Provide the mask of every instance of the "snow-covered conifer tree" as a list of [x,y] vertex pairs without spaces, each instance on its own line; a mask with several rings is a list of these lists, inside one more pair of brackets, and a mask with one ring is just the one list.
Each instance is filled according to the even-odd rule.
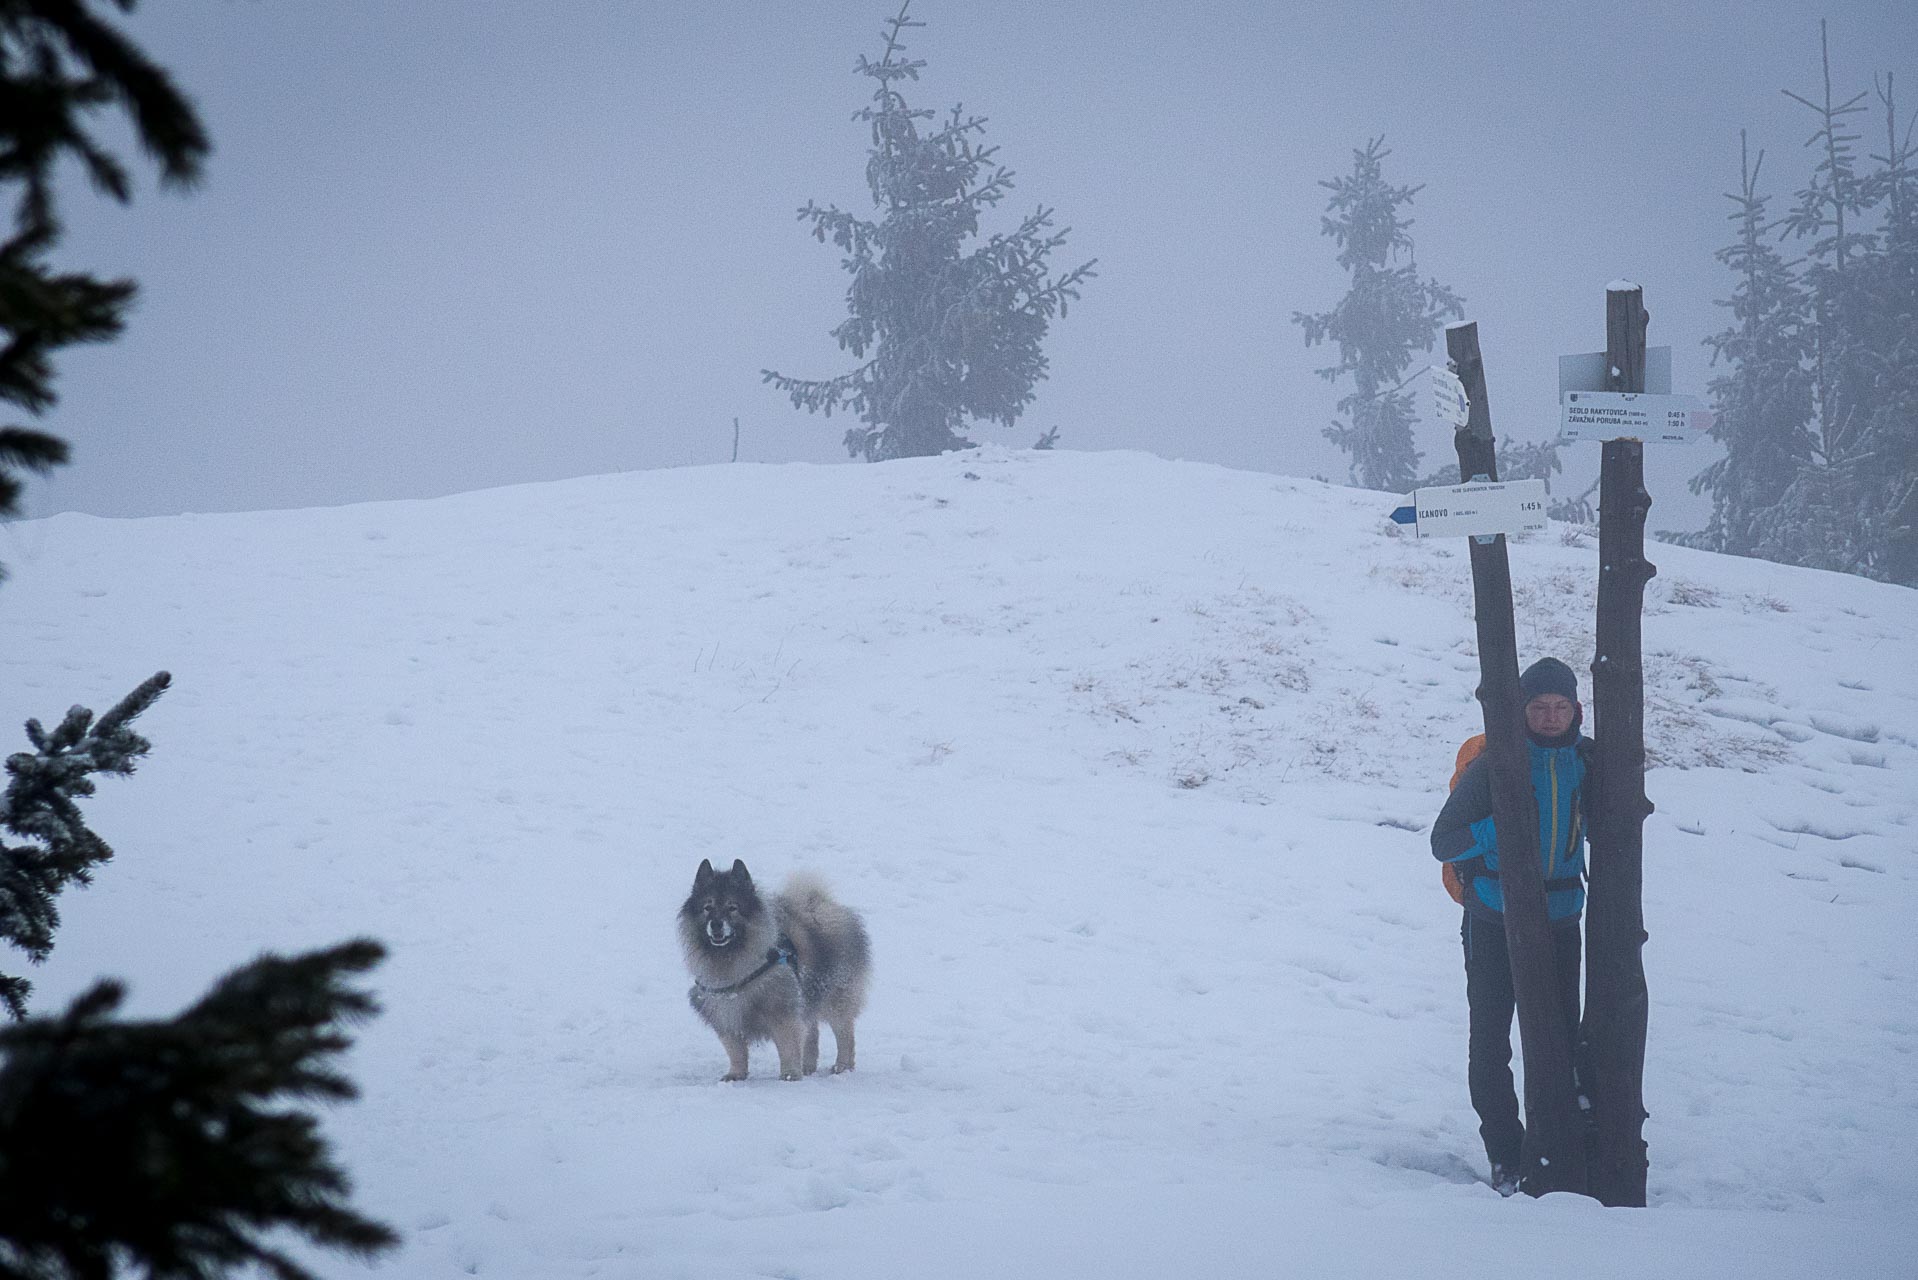
[[1055,277],[1048,273],[1048,257],[1065,242],[1066,231],[1053,229],[1051,211],[1040,206],[1013,229],[967,248],[981,233],[981,214],[1006,198],[1014,174],[994,162],[995,149],[979,142],[986,121],[955,108],[935,127],[933,111],[910,108],[900,91],[900,82],[917,79],[924,60],[906,59],[902,32],[925,24],[907,18],[909,1],[889,23],[880,60],[859,59],[856,71],[878,82],[871,104],[856,116],[870,125],[871,146],[865,173],[878,214],[876,221],[810,202],[799,213],[819,242],[830,241],[846,253],[848,318],[832,332],[840,347],[866,363],[832,379],[800,379],[764,369],[763,376],[808,412],[849,408],[861,421],[843,437],[850,454],[872,460],[933,455],[972,444],[964,435],[968,418],[1013,425],[1049,367],[1041,346],[1053,315],[1063,316],[1093,267],[1091,261]]
[[1379,137],[1355,152],[1352,173],[1320,184],[1333,192],[1321,230],[1339,246],[1338,264],[1351,275],[1350,289],[1334,310],[1319,314],[1293,313],[1309,347],[1325,340],[1338,346],[1339,364],[1318,371],[1330,382],[1350,373],[1354,387],[1336,406],[1343,417],[1323,432],[1349,455],[1351,479],[1365,487],[1403,493],[1415,486],[1420,455],[1414,444],[1412,397],[1401,388],[1415,351],[1430,351],[1446,318],[1463,316],[1463,299],[1435,280],[1420,281],[1409,231],[1413,221],[1399,215],[1422,187],[1388,185],[1382,175],[1382,160],[1390,154]]
[[1801,277],[1810,297],[1815,326],[1812,352],[1817,396],[1819,459],[1804,469],[1773,510],[1772,548],[1758,553],[1809,566],[1859,573],[1869,571],[1872,515],[1865,497],[1871,463],[1860,450],[1865,426],[1872,416],[1875,387],[1868,333],[1870,322],[1862,266],[1875,249],[1875,238],[1867,228],[1870,193],[1858,174],[1855,145],[1861,138],[1848,118],[1866,111],[1864,92],[1838,103],[1832,92],[1826,26],[1821,20],[1822,97],[1817,101],[1787,90],[1787,95],[1817,114],[1818,126],[1806,144],[1819,149],[1819,158],[1794,207],[1781,222],[1785,236],[1809,242]]
[[1712,433],[1728,451],[1691,481],[1692,492],[1711,491],[1714,510],[1707,530],[1693,541],[1714,550],[1797,561],[1803,549],[1795,544],[1800,529],[1783,526],[1774,513],[1802,472],[1813,465],[1817,444],[1811,428],[1815,413],[1810,299],[1768,238],[1771,229],[1757,184],[1764,154],[1752,161],[1741,133],[1741,191],[1730,197],[1736,205],[1737,240],[1715,255],[1738,275],[1731,298],[1720,303],[1732,310],[1733,324],[1705,340],[1726,369],[1708,385],[1717,415]]
[[[1786,93],[1816,114],[1819,124],[1807,144],[1819,149],[1814,171],[1782,225],[1787,236],[1808,242],[1803,279],[1814,319],[1812,352],[1817,410],[1816,454],[1766,514],[1757,555],[1911,584],[1918,581],[1918,446],[1918,291],[1913,256],[1914,180],[1910,126],[1900,134],[1890,78],[1878,91],[1886,111],[1887,149],[1875,173],[1860,173],[1855,148],[1862,136],[1848,117],[1868,112],[1863,92],[1839,103],[1832,93],[1827,32],[1821,22],[1822,98]],[[1881,225],[1872,229],[1871,214],[1882,211]]]
[[1859,288],[1866,316],[1862,337],[1875,383],[1868,414],[1859,431],[1857,450],[1863,464],[1865,499],[1871,514],[1868,573],[1875,578],[1918,587],[1918,156],[1913,147],[1913,118],[1908,118],[1901,133],[1890,73],[1876,92],[1885,112],[1886,148],[1878,169],[1865,178],[1866,199],[1883,213],[1876,248],[1861,265]]
[[1850,269],[1856,260],[1873,249],[1873,238],[1864,225],[1870,195],[1856,170],[1855,144],[1861,137],[1846,118],[1866,111],[1862,92],[1839,104],[1833,99],[1825,25],[1821,20],[1821,65],[1825,89],[1819,102],[1787,90],[1785,94],[1815,112],[1820,124],[1806,144],[1821,150],[1808,183],[1797,194],[1798,202],[1782,222],[1782,230],[1791,238],[1810,241],[1803,277],[1811,293],[1817,324],[1815,348],[1823,454],[1832,463],[1845,457],[1869,379],[1859,367],[1860,353],[1854,340],[1858,326]]

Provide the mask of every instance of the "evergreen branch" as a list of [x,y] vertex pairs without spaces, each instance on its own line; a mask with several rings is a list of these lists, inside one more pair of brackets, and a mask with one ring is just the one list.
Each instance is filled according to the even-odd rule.
[[[15,472],[30,471],[43,474],[67,461],[68,451],[65,442],[56,437],[18,426],[0,427],[0,519],[19,514],[18,500],[25,487]],[[5,580],[6,570],[0,565],[0,582]]]
[[853,372],[829,379],[818,380],[795,378],[767,369],[761,369],[762,381],[788,394],[794,407],[829,417],[835,409],[851,404],[856,408],[866,394],[866,386],[876,362],[871,360]]
[[0,374],[0,400],[10,401],[35,414],[53,405],[51,352],[66,345],[110,340],[121,332],[124,312],[136,290],[130,280],[103,281],[81,274],[54,274],[38,259],[51,247],[52,233],[44,229],[19,233],[0,245]]
[[[0,81],[0,179],[23,181],[26,188],[16,217],[23,228],[52,227],[54,220],[50,178],[63,152],[77,156],[96,186],[121,203],[131,198],[126,169],[88,135],[81,119],[94,109],[111,103],[120,105],[131,120],[138,143],[159,167],[163,185],[185,188],[197,180],[212,146],[193,108],[166,73],[117,30],[93,16],[83,0],[12,0],[0,8],[0,40],[18,46],[23,69],[7,68]],[[135,8],[131,0],[114,0],[124,12]]]
[[98,719],[92,732],[96,743],[93,751],[97,770],[124,776],[132,774],[136,760],[150,749],[150,742],[125,727],[151,706],[170,685],[170,673],[162,671],[154,674]]
[[1907,123],[1903,143],[1899,142],[1893,91],[1893,73],[1886,72],[1884,85],[1880,87],[1874,74],[1874,91],[1886,110],[1888,142],[1888,155],[1880,157],[1873,153],[1873,158],[1890,169],[1901,169],[1912,158],[1912,141],[1914,130],[1918,130],[1918,108],[1914,110]]
[[[26,733],[34,751],[14,753],[5,763],[11,779],[0,799],[0,827],[28,844],[0,846],[0,939],[24,951],[34,964],[49,955],[59,920],[54,898],[71,884],[90,884],[94,868],[112,858],[112,849],[88,827],[75,800],[94,793],[93,773],[128,776],[151,745],[128,726],[169,686],[171,676],[163,671],[149,678],[96,721],[90,710],[75,705],[50,734],[37,720],[26,721]],[[23,1017],[30,983],[0,974],[0,998],[14,1018]]]
[[[882,33],[886,41],[886,45],[882,58],[882,65],[892,65],[894,53],[904,51],[905,46],[899,38],[900,31],[913,28],[923,28],[926,24],[922,21],[908,19],[910,0],[904,0],[898,14],[889,21],[886,31]],[[915,66],[920,66],[924,63],[916,63]]]
[[871,256],[873,242],[878,238],[879,228],[876,224],[844,212],[833,206],[821,206],[810,202],[798,211],[799,220],[813,222],[813,237],[822,243],[830,239],[835,245],[851,254],[855,260]]
[[44,473],[67,461],[68,451],[66,443],[58,438],[22,427],[0,427],[0,468],[18,468]]
[[1354,404],[1361,403],[1367,400],[1380,399],[1396,395],[1413,380],[1429,373],[1432,366],[1423,364],[1392,387],[1363,396],[1353,395],[1341,400],[1339,407],[1343,409],[1349,403]]
[[[211,145],[191,105],[165,73],[121,33],[89,12],[89,0],[0,0],[0,183],[14,191],[13,232],[0,247],[0,398],[38,415],[54,404],[52,353],[62,346],[117,337],[134,292],[133,282],[56,272],[44,261],[62,231],[55,203],[55,175],[62,159],[72,157],[97,189],[123,204],[132,197],[129,169],[89,132],[90,117],[102,108],[121,107],[138,144],[155,163],[163,186],[184,187],[196,180]],[[17,450],[14,458],[0,458],[0,514],[12,514],[23,488]],[[41,466],[65,461],[39,449],[28,457]],[[123,12],[132,12],[137,0],[111,0]]]
[[312,1274],[266,1243],[269,1234],[290,1229],[314,1245],[370,1260],[399,1243],[391,1228],[355,1213],[345,1202],[351,1186],[311,1116],[287,1103],[350,1100],[357,1092],[335,1061],[352,1043],[345,1030],[378,1013],[372,996],[347,982],[378,964],[385,952],[378,943],[363,939],[291,958],[268,955],[225,976],[196,1004],[171,1020],[115,1021],[125,991],[118,983],[98,983],[58,1016],[28,1019],[0,1032],[0,1274],[40,1278],[105,1277],[127,1266],[153,1276],[208,1277],[253,1264],[287,1280],[313,1280]]
[[[1867,95],[1863,90],[1843,105],[1833,107],[1828,103],[1820,105],[1790,90],[1780,90],[1784,95],[1804,105],[1823,116],[1831,118],[1868,109],[1858,105]],[[1812,135],[1814,141],[1824,136],[1824,129]]]

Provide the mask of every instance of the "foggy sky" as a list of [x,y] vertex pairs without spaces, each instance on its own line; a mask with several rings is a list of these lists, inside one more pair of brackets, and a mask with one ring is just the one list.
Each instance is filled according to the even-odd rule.
[[[150,0],[125,25],[197,102],[216,145],[205,184],[186,198],[143,189],[126,210],[67,183],[61,266],[138,278],[142,297],[123,339],[59,355],[61,405],[40,424],[73,444],[73,464],[28,486],[25,511],[133,515],[268,508],[412,497],[585,474],[727,461],[738,417],[740,460],[844,463],[844,419],[806,416],[760,380],[760,369],[823,377],[852,367],[827,334],[845,316],[838,250],[814,243],[794,212],[810,198],[866,214],[864,106],[873,82],[851,73],[857,54],[879,55],[885,0],[741,4],[468,0]],[[1870,90],[1873,71],[1896,72],[1907,112],[1918,107],[1918,6],[1907,3],[1366,4],[1139,4],[916,0],[909,53],[929,62],[909,102],[979,112],[1018,184],[989,231],[1044,203],[1071,232],[1058,267],[1097,257],[1099,274],[1047,341],[1052,375],[1017,428],[981,427],[975,438],[1023,447],[1056,424],[1064,449],[1134,448],[1244,468],[1345,479],[1345,459],[1319,435],[1343,390],[1312,375],[1334,356],[1305,346],[1291,313],[1330,309],[1345,286],[1320,223],[1326,179],[1349,170],[1352,150],[1383,134],[1388,181],[1425,184],[1412,210],[1418,267],[1463,294],[1483,341],[1494,429],[1527,440],[1556,434],[1556,355],[1603,348],[1604,286],[1621,277],[1644,285],[1652,344],[1674,347],[1674,390],[1703,393],[1731,279],[1711,254],[1730,238],[1741,125],[1767,150],[1763,184],[1779,213],[1810,172],[1812,115],[1779,92],[1819,93],[1818,18],[1831,18],[1835,91]],[[1683,486],[1710,453],[1648,445],[1653,528],[1697,525],[1704,507]],[[1568,447],[1574,471],[1554,491],[1580,490],[1597,466],[1594,444]],[[1451,459],[1449,435],[1431,426],[1421,440],[1427,471]],[[1883,119],[1864,116],[1867,150],[1883,150]]]

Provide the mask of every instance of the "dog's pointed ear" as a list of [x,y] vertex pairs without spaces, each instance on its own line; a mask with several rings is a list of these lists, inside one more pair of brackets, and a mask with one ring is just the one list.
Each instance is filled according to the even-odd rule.
[[736,858],[730,872],[731,876],[738,880],[750,883],[751,875],[743,861]]
[[695,878],[695,886],[705,883],[714,878],[715,873],[710,861],[703,858]]

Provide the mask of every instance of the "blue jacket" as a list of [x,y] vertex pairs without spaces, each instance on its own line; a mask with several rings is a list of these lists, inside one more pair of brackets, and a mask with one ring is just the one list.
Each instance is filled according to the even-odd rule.
[[[1527,739],[1532,787],[1537,803],[1541,868],[1546,883],[1548,918],[1555,923],[1577,919],[1584,905],[1585,843],[1590,739],[1578,736],[1565,746],[1547,747]],[[1436,819],[1431,834],[1432,853],[1441,861],[1459,863],[1461,876],[1471,881],[1466,900],[1468,913],[1497,919],[1504,905],[1494,824],[1488,757],[1482,754],[1471,762]]]

